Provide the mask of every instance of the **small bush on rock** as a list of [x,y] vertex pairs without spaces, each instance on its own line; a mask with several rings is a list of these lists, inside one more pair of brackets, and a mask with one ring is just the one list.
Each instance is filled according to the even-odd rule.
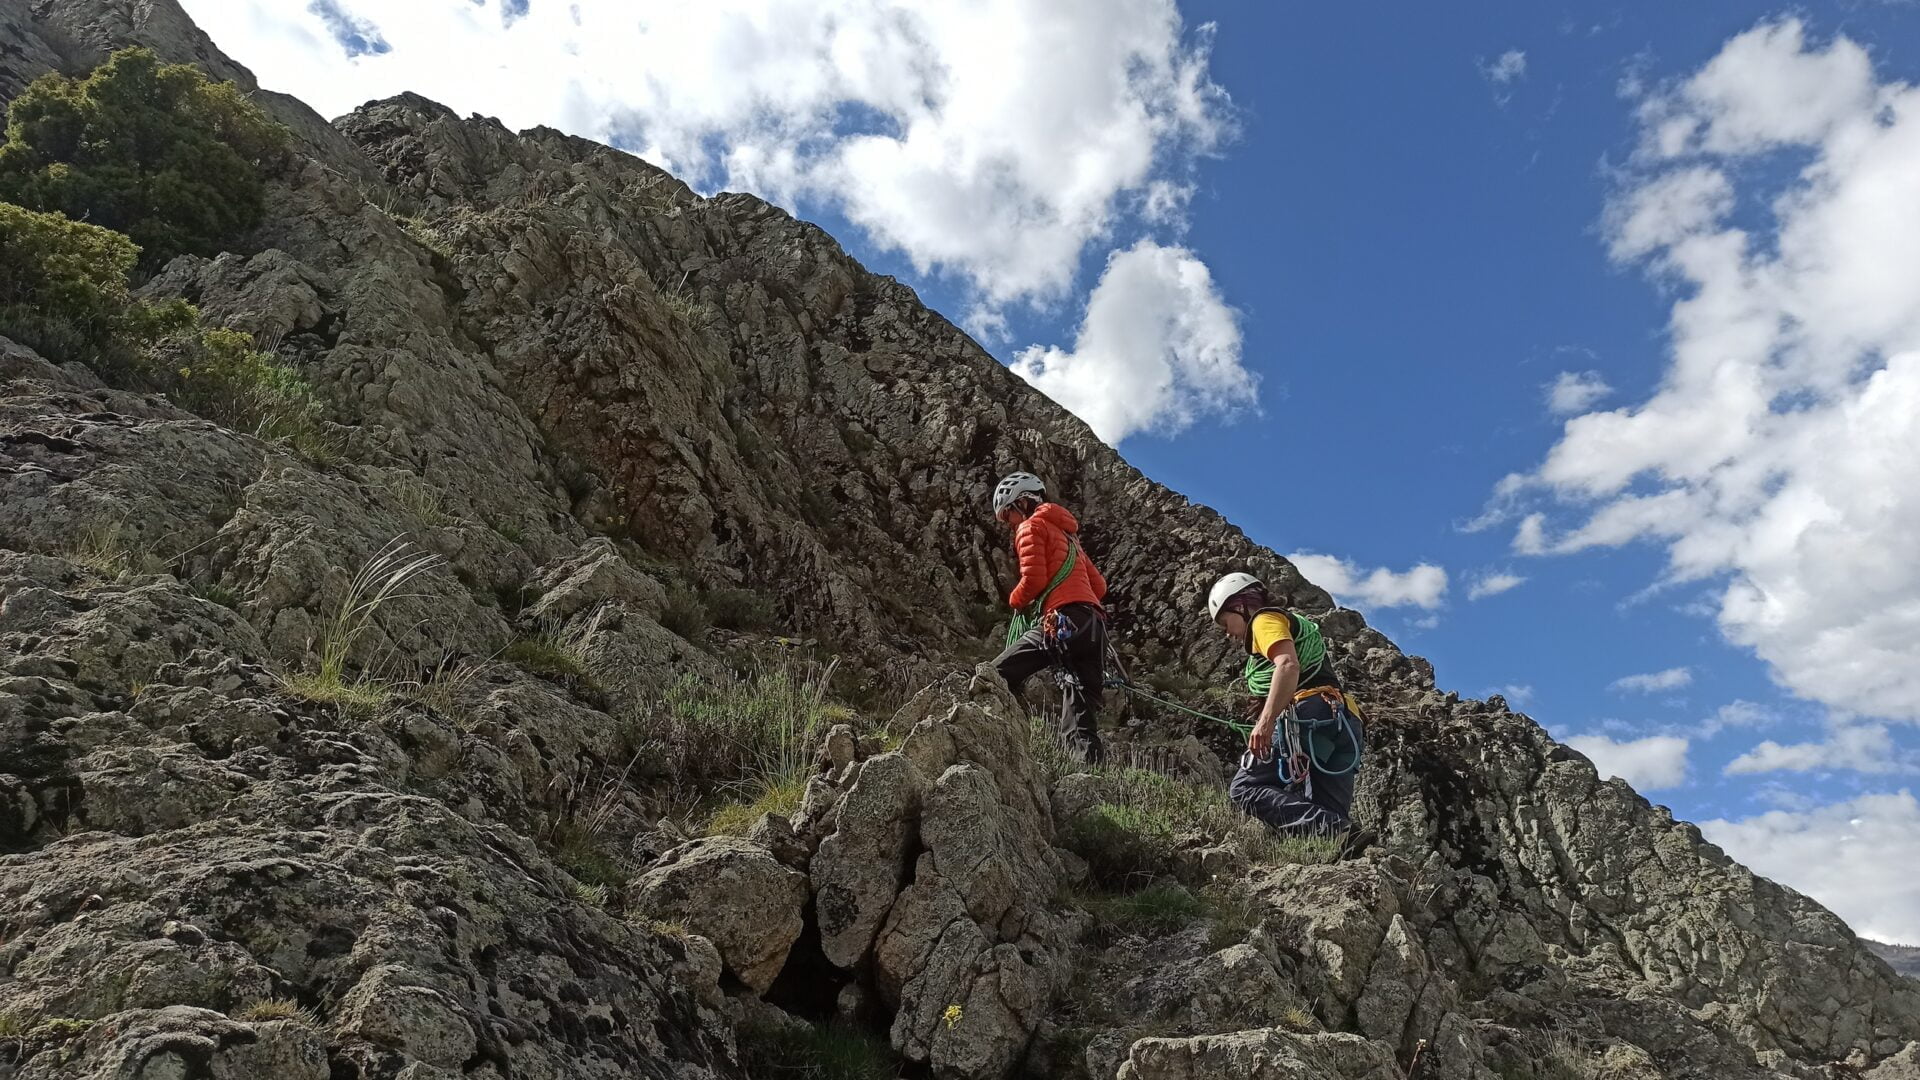
[[705,597],[705,606],[712,624],[722,629],[738,631],[759,631],[773,624],[775,617],[774,603],[763,595],[748,589],[731,588],[715,590]]
[[178,254],[214,255],[259,223],[264,213],[263,169],[282,156],[287,134],[230,83],[214,82],[190,65],[163,65],[149,49],[127,49],[82,79],[51,73],[38,79],[9,106],[5,144],[0,144],[0,198],[43,212],[58,212],[127,234],[142,250],[141,267],[153,271]]
[[133,297],[127,279],[138,258],[139,248],[125,235],[55,213],[41,213],[0,201],[0,331],[58,361],[75,360],[95,365],[109,381],[134,375],[143,367],[144,353],[164,339],[190,331],[196,324],[195,310],[183,302],[151,303]]
[[89,363],[108,383],[127,388],[165,393],[176,403],[222,425],[288,444],[308,457],[326,461],[335,456],[319,418],[312,389],[301,375],[255,347],[250,337],[237,331],[201,326],[196,310],[182,301],[148,302],[131,295],[127,280],[139,250],[124,235],[0,202],[0,331],[56,360]]
[[711,623],[709,614],[705,604],[696,592],[684,586],[675,585],[668,588],[666,598],[659,619],[662,626],[688,641],[697,642],[703,640]]

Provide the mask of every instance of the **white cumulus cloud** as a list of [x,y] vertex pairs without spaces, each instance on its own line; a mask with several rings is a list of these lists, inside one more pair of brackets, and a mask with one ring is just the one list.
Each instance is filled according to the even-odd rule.
[[[672,0],[636,5],[619,0],[333,0],[309,5],[272,0],[182,0],[213,39],[273,89],[291,92],[331,117],[373,99],[413,90],[463,112],[495,116],[514,129],[544,125],[632,150],[704,190],[747,190],[784,205],[826,206],[852,222],[880,250],[900,253],[919,273],[952,278],[966,291],[966,323],[988,340],[1003,341],[1012,306],[1051,311],[1086,285],[1075,279],[1088,254],[1136,236],[1183,232],[1195,166],[1233,135],[1232,103],[1208,73],[1213,26],[1186,27],[1174,0]],[[1251,388],[1238,366],[1238,335],[1199,258],[1183,252],[1179,281],[1157,297],[1164,321],[1193,349],[1158,400],[1169,412],[1089,407],[1110,432],[1145,425],[1176,429],[1209,403]],[[1054,387],[1083,383],[1101,367],[1092,359]],[[1166,302],[1197,304],[1192,312],[1165,314]]]
[[1676,667],[1652,673],[1630,675],[1615,680],[1609,688],[1616,692],[1652,693],[1680,688],[1691,684],[1692,674],[1689,667]]
[[[1920,88],[1876,74],[1865,48],[1845,38],[1811,42],[1801,22],[1786,18],[1740,34],[1700,71],[1649,96],[1640,106],[1642,141],[1604,225],[1616,256],[1643,261],[1651,276],[1676,293],[1668,329],[1670,364],[1657,392],[1635,405],[1577,416],[1523,487],[1552,495],[1552,510],[1585,503],[1581,521],[1550,523],[1543,510],[1526,515],[1514,540],[1518,553],[1562,553],[1647,540],[1667,547],[1667,583],[1714,581],[1718,624],[1727,640],[1753,649],[1793,693],[1862,715],[1920,720],[1920,561],[1906,555],[1920,529],[1920,486],[1911,478],[1920,450],[1920,278],[1911,268],[1920,244],[1920,207],[1912,180],[1920,174]],[[1732,218],[1734,204],[1767,208],[1759,222]]]
[[1475,578],[1469,588],[1468,600],[1476,600],[1505,593],[1525,583],[1528,578],[1506,571],[1493,571],[1482,574]]
[[1623,741],[1603,735],[1590,734],[1569,737],[1561,741],[1591,759],[1601,777],[1615,777],[1625,780],[1638,791],[1645,792],[1678,787],[1686,781],[1689,741],[1681,737],[1661,735]]
[[1562,372],[1545,389],[1549,411],[1556,415],[1569,415],[1583,412],[1612,393],[1612,389],[1596,371]]
[[1741,820],[1711,820],[1700,823],[1704,835],[1754,872],[1795,888],[1836,912],[1863,936],[1896,943],[1920,944],[1920,877],[1913,872],[1920,863],[1920,802],[1907,790],[1896,793],[1872,794],[1803,812],[1777,810]]
[[1913,767],[1907,756],[1897,747],[1884,725],[1835,725],[1823,740],[1791,744],[1767,740],[1730,762],[1722,771],[1729,776],[1785,771],[1797,772],[1843,770],[1865,773],[1890,773],[1911,771]]
[[1448,587],[1448,575],[1442,567],[1422,563],[1400,573],[1383,568],[1364,569],[1345,559],[1314,553],[1295,553],[1287,557],[1308,580],[1325,589],[1342,602],[1381,608],[1408,606],[1431,610],[1441,605]]
[[1220,298],[1206,266],[1187,250],[1143,241],[1113,255],[1092,294],[1073,349],[1034,346],[1019,353],[1012,369],[1089,424],[1100,438],[1113,445],[1140,431],[1178,432],[1203,414],[1225,415],[1254,406],[1258,379],[1242,365],[1239,315]]
[[[536,0],[509,22],[497,5],[463,0],[330,0],[324,7],[260,0],[185,0],[185,6],[215,41],[273,88],[291,92],[330,116],[371,99],[413,90],[459,110],[496,116],[515,129],[542,124],[632,149],[702,188],[741,187],[785,202],[802,196],[828,200],[882,246],[903,252],[919,269],[958,272],[993,302],[1064,295],[1085,248],[1109,234],[1124,199],[1150,200],[1159,215],[1173,211],[1188,164],[1217,146],[1232,128],[1226,96],[1207,74],[1211,28],[1190,33],[1172,0],[988,0],[964,5],[928,0],[709,0],[633,5],[615,0]],[[335,32],[344,21],[391,46],[353,56]]]

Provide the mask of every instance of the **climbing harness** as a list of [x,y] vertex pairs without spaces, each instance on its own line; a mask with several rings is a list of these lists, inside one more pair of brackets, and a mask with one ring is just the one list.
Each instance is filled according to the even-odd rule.
[[[1061,566],[1040,596],[1024,610],[1015,613],[1009,624],[1006,641],[1009,646],[1030,630],[1044,610],[1045,601],[1069,576],[1076,565],[1079,552],[1078,540],[1070,538],[1068,553]],[[1058,628],[1057,624],[1048,628],[1048,639],[1054,640]],[[1057,621],[1064,621],[1059,612],[1054,612]]]

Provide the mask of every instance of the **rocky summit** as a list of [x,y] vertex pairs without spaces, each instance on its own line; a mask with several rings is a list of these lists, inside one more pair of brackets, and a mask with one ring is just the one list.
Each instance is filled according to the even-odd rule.
[[[1920,1077],[1920,992],[1814,901],[1757,876],[1504,704],[1440,691],[1431,671],[1219,516],[1148,480],[896,281],[868,273],[820,230],[746,194],[703,197],[642,159],[547,129],[517,133],[414,96],[371,103],[331,123],[257,85],[169,0],[32,0],[0,7],[0,101],[50,70],[80,76],[128,45],[235,82],[292,134],[258,227],[222,254],[177,256],[139,285],[243,334],[313,387],[316,437],[301,443],[217,422],[51,348],[0,337],[0,1077],[333,1080],[818,1077],[1434,1080]],[[1036,471],[1085,521],[1084,546],[1113,582],[1114,633],[1135,679],[1196,706],[1238,666],[1195,600],[1218,573],[1250,567],[1319,623],[1371,722],[1356,811],[1376,838],[1361,851],[1278,841],[1218,810],[1233,735],[1180,713],[1110,702],[1114,768],[1079,772],[1049,754],[1021,702],[985,669],[1013,566],[985,502],[999,475]]]

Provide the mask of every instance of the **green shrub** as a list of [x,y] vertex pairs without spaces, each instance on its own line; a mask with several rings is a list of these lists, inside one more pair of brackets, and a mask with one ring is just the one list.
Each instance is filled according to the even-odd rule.
[[705,606],[712,624],[723,629],[738,631],[756,631],[764,629],[774,622],[775,612],[772,600],[749,589],[730,588],[711,591],[705,599]]
[[251,339],[240,331],[201,327],[196,310],[181,300],[152,304],[130,294],[127,277],[138,251],[124,235],[0,202],[0,333],[29,345],[56,361],[75,360],[89,363],[112,385],[164,393],[178,404],[223,425],[292,445],[298,452],[323,460],[333,456],[309,386],[299,374],[254,347]]
[[710,617],[706,606],[698,594],[685,586],[673,585],[668,588],[659,621],[668,630],[685,639],[696,643],[704,639],[710,624]]
[[900,1074],[900,1064],[886,1044],[871,1035],[839,1025],[819,1026],[799,1025],[759,1025],[743,1026],[738,1035],[743,1075],[757,1078],[790,1077],[800,1080],[891,1080]]
[[150,50],[128,48],[81,80],[53,73],[36,80],[9,107],[5,144],[0,144],[0,198],[40,211],[58,212],[127,234],[142,249],[141,268],[154,270],[178,254],[214,255],[259,223],[264,213],[263,168],[282,157],[287,134],[230,83],[215,83],[190,65],[163,65]]
[[321,424],[311,385],[298,373],[255,347],[248,334],[216,327],[176,341],[162,350],[166,358],[153,363],[155,380],[174,402],[218,423],[272,441],[282,441],[310,457],[326,461],[334,452]]
[[54,213],[42,213],[0,201],[0,332],[57,360],[77,360],[97,365],[108,379],[124,378],[140,365],[145,351],[164,338],[190,332],[198,320],[192,307],[180,301],[155,304],[139,300],[129,292],[128,277],[138,258],[139,248],[124,235]]

